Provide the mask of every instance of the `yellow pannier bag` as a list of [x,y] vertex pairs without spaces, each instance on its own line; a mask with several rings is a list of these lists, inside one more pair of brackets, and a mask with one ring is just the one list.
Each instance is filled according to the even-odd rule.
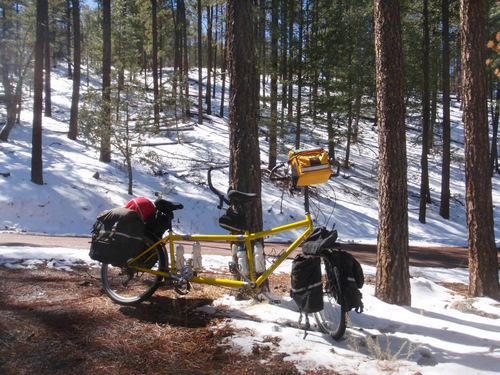
[[289,151],[288,159],[292,172],[292,178],[295,186],[306,186],[324,183],[329,179],[332,173],[327,152],[322,148],[317,148],[319,149]]

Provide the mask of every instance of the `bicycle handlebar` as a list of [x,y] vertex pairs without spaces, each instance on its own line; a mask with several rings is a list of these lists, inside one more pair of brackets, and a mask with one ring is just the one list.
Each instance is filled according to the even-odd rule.
[[229,166],[227,165],[222,165],[224,166],[213,167],[211,166],[208,171],[207,181],[209,186],[210,190],[214,193],[219,197],[219,205],[217,206],[220,210],[223,207],[224,203],[230,205],[230,201],[217,189],[213,186],[211,176],[212,170],[217,169],[227,168]]
[[337,168],[336,172],[332,172],[331,178],[332,177],[338,177],[340,173],[340,163],[339,161],[332,158],[331,160],[330,158],[330,163],[332,166],[336,166]]
[[278,177],[274,176],[274,175],[278,169],[282,168],[283,167],[287,165],[285,163],[281,163],[281,164],[276,165],[271,171],[269,178],[272,181],[285,181],[289,179],[291,177],[287,176]]
[[[225,205],[223,204],[232,205],[228,197],[227,197],[216,188],[215,188],[213,184],[211,175],[213,170],[218,169],[226,168],[230,165],[222,165],[216,167],[212,166],[208,168],[207,180],[209,187],[212,192],[217,195],[219,199],[219,203],[217,207],[220,209]],[[276,176],[276,172],[281,168],[287,166],[287,163],[280,163],[275,166],[271,171],[269,177],[270,181],[287,181],[291,179],[291,176]],[[332,172],[331,177],[335,177],[339,176],[340,172],[340,163],[336,160],[330,158],[330,164],[337,167],[335,172]]]

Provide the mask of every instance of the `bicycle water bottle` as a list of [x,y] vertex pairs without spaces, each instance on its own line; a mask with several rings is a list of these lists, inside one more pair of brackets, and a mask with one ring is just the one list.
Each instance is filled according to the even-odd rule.
[[246,250],[243,248],[239,248],[237,251],[238,264],[241,272],[245,275],[249,275],[249,265]]
[[196,271],[202,268],[202,264],[201,247],[200,243],[196,240],[193,245],[192,251],[193,267]]
[[179,270],[183,267],[184,267],[185,262],[184,257],[184,249],[183,245],[178,245],[176,248],[175,258],[176,268],[178,270]]
[[254,252],[255,272],[258,273],[263,273],[265,270],[265,259],[264,254],[263,247],[262,243],[259,241],[255,243],[254,248]]

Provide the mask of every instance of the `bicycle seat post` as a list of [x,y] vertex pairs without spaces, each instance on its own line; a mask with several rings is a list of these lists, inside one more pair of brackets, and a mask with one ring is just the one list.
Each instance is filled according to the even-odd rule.
[[305,214],[310,213],[309,208],[309,188],[308,186],[304,186],[305,191],[304,192],[304,202]]

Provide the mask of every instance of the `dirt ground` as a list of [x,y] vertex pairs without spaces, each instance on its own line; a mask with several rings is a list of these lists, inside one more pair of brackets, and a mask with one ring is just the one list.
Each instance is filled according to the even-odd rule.
[[[100,285],[99,270],[81,266],[70,272],[49,268],[46,263],[37,265],[35,269],[11,269],[0,265],[0,374],[18,374],[221,374],[298,374],[295,364],[283,360],[283,355],[277,356],[255,346],[253,356],[246,356],[227,350],[233,330],[224,323],[224,317],[215,318],[194,310],[199,307],[210,303],[227,291],[208,286],[203,290],[198,289],[185,297],[179,297],[173,292],[160,288],[151,299],[136,307],[126,307],[115,304],[105,295]],[[275,294],[287,293],[288,277],[287,280],[271,279],[271,288]],[[271,340],[275,345],[279,345],[279,337],[265,337],[262,341]]]

